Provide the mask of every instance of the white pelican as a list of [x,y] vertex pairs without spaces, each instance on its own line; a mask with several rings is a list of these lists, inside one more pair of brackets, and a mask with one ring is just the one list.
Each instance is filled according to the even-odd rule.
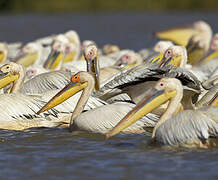
[[[71,82],[63,89],[59,92],[41,109],[36,113],[39,114],[52,108],[61,103],[78,92],[83,90],[82,94],[72,114],[70,126],[70,130],[81,130],[96,133],[105,133],[109,131],[114,125],[122,119],[122,117],[135,105],[128,103],[120,103],[105,105],[83,113],[82,112],[95,86],[95,80],[91,74],[87,72],[80,72],[71,77]],[[150,114],[146,117],[144,117],[140,122],[136,123],[124,131],[122,132],[129,133],[141,133],[146,131],[141,127],[152,127],[155,125],[157,118],[155,115]]]
[[111,44],[107,44],[103,46],[102,51],[104,55],[109,55],[107,54],[115,53],[120,51],[120,48],[116,45]]
[[43,48],[40,44],[35,42],[31,42],[31,43],[26,44],[21,50],[18,54],[12,61],[13,62],[17,62],[15,63],[21,64],[26,67],[30,66],[36,64],[34,65],[39,65],[43,63],[43,61],[47,58],[49,51],[49,49],[45,48]]
[[190,64],[196,64],[207,52],[209,48],[212,37],[212,30],[210,26],[210,25],[203,21],[199,21],[192,23],[194,24],[190,26],[190,25],[182,27],[174,28],[158,32],[155,35],[161,39],[171,40],[177,44],[181,45],[186,46],[188,54],[188,59]]
[[206,23],[204,22],[197,22],[196,25],[198,28],[200,32],[199,33],[192,36],[189,41],[186,47],[187,48],[188,58],[188,62],[193,65],[198,64],[198,63],[201,59],[201,58],[205,56],[205,55],[208,51],[210,47],[210,44],[212,39],[212,35],[213,35],[211,27]]
[[197,21],[193,23],[193,24],[181,26],[176,27],[167,29],[165,30],[155,32],[154,35],[160,39],[167,40],[169,40],[175,43],[176,44],[180,45],[185,46],[189,43],[188,42],[192,36],[197,34],[205,30],[210,28],[209,24],[203,21]]
[[69,40],[63,35],[60,35],[56,36],[53,43],[52,44],[51,51],[47,58],[48,59],[44,62],[43,66],[45,69],[54,70],[59,70],[61,67],[63,63],[65,55],[66,46],[67,42],[69,45]]
[[118,66],[127,69],[141,64],[143,61],[143,59],[140,54],[133,51],[128,51],[130,52],[127,52],[123,55],[120,57],[120,59],[113,65]]
[[161,143],[165,145],[175,146],[196,147],[207,148],[212,145],[210,139],[218,136],[218,107],[204,107],[197,110],[186,110],[174,115],[176,111],[183,96],[183,90],[182,85],[180,81],[174,78],[162,78],[155,86],[155,88],[151,89],[150,94],[147,96],[134,108],[115,126],[115,128],[106,135],[106,139],[118,133],[132,124],[151,111],[167,101],[170,101],[168,107],[166,111],[160,118],[154,129],[153,128],[152,138]]
[[[42,92],[41,93],[37,92],[37,95],[30,95],[34,93],[28,91],[32,90],[27,88],[28,90],[27,94],[23,94],[21,90],[24,79],[24,71],[21,65],[12,62],[9,64],[7,64],[1,67],[0,72],[0,89],[13,82],[13,84],[10,90],[10,94],[4,94],[0,95],[0,106],[2,110],[0,114],[0,128],[6,129],[17,130],[21,130],[33,127],[52,127],[57,126],[64,123],[69,123],[71,114],[71,110],[76,104],[79,98],[80,94],[77,94],[77,96],[74,96],[60,105],[50,111],[39,116],[35,114],[48,100],[56,94],[59,90],[48,91],[47,88],[43,93],[43,86],[39,88]],[[94,97],[90,97],[86,105],[84,110],[89,110],[98,106],[106,104],[106,103]],[[58,88],[58,84],[56,84],[56,89]]]
[[151,59],[152,56],[154,56],[158,53],[163,53],[170,47],[174,45],[171,41],[158,41],[154,46],[153,48],[146,48],[139,51],[139,53],[142,57],[144,61]]
[[185,80],[184,82],[190,82],[195,84],[194,88],[198,91],[200,90],[200,83],[196,77],[191,73],[188,70],[174,67],[167,65],[175,65],[181,67],[185,67],[187,60],[187,56],[185,48],[180,46],[173,46],[169,48],[164,54],[162,53],[158,56],[152,59],[152,63],[145,62],[140,65],[121,73],[111,79],[101,87],[100,91],[96,92],[96,96],[106,100],[111,97],[118,94],[123,93],[127,93],[135,103],[140,102],[141,98],[145,96],[146,90],[155,84],[158,79],[165,76],[176,77]]

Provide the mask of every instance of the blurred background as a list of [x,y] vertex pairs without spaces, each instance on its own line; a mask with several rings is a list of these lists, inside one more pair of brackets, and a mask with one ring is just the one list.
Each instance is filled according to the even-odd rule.
[[0,0],[0,7],[2,11],[11,12],[47,12],[45,13],[53,12],[57,13],[58,12],[94,12],[117,11],[174,11],[181,10],[190,11],[197,11],[199,10],[214,11],[218,9],[218,1],[216,0],[157,0],[100,0],[34,0],[36,1],[28,0]]
[[79,33],[81,40],[90,39],[95,40],[98,45],[101,46],[107,43],[112,43],[117,44],[123,48],[131,48],[136,50],[153,45],[156,41],[152,34],[154,31],[174,26],[188,24],[198,20],[205,20],[211,25],[214,31],[218,31],[217,20],[218,0],[34,0],[0,0],[0,8],[1,12],[0,19],[0,40],[10,42],[18,41],[27,42],[35,40],[35,39],[53,34],[61,33],[71,29],[75,30]]

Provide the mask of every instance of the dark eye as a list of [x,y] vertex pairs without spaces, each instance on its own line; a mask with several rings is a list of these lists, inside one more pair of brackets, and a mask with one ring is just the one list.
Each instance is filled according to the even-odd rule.
[[8,65],[6,68],[7,69],[9,69]]
[[163,86],[163,83],[161,83],[160,86]]

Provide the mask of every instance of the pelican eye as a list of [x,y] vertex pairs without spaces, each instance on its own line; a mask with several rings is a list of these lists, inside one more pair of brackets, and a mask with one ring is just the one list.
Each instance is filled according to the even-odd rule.
[[163,86],[165,84],[161,83],[160,86]]
[[172,55],[172,50],[167,50],[166,54],[164,55],[167,57],[173,56]]
[[70,79],[74,82],[78,82],[80,78],[79,75],[76,75],[74,76]]

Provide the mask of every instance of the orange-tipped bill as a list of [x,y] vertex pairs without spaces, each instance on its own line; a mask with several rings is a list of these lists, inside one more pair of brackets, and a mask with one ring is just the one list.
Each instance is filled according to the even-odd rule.
[[107,133],[105,138],[107,139],[117,134],[134,123],[135,122],[140,119],[147,114],[158,107],[162,104],[163,104],[176,95],[176,91],[173,91],[167,92],[164,90],[158,90],[154,88],[152,89],[151,89],[147,96],[140,102],[123,118],[111,131]]

